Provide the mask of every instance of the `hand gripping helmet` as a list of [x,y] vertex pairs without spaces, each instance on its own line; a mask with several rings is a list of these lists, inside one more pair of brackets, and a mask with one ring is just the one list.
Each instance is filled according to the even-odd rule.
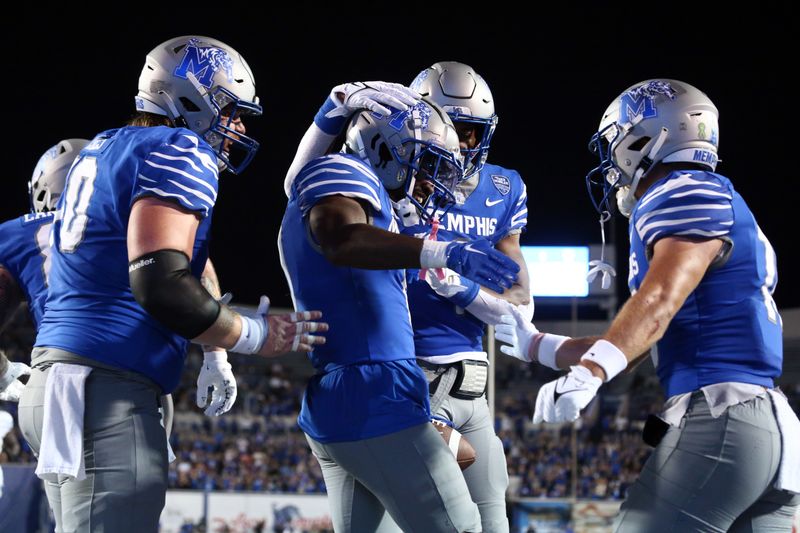
[[215,39],[199,36],[182,36],[161,43],[148,54],[138,84],[139,91],[135,99],[137,110],[165,116],[177,126],[188,128],[204,138],[217,154],[222,165],[238,175],[249,163],[258,149],[258,142],[235,130],[235,118],[244,115],[261,115],[262,109],[256,96],[253,74],[242,56],[231,47]]
[[46,213],[54,210],[58,200],[64,189],[68,172],[79,153],[90,141],[76,138],[63,140],[47,150],[38,161],[28,184],[28,189],[32,213]]
[[465,163],[465,178],[468,178],[482,169],[487,159],[491,141],[498,121],[491,92],[486,82],[469,66],[459,62],[447,61],[436,63],[423,71],[413,80],[410,87],[440,106],[448,113],[454,123],[469,123],[475,126],[478,143],[474,148],[461,150]]
[[[443,110],[429,100],[424,99],[405,111],[396,111],[387,116],[368,111],[360,111],[353,116],[346,131],[345,150],[368,162],[387,190],[395,190],[404,186],[406,195],[419,211],[423,219],[430,220],[438,208],[443,209],[454,203],[453,188],[463,177],[463,166],[459,148],[458,136],[451,121]],[[417,180],[428,180],[433,186],[434,192],[420,202],[413,197],[414,185]]]
[[714,171],[718,161],[717,153],[719,137],[717,108],[703,92],[685,82],[667,79],[651,79],[633,85],[614,100],[604,113],[597,132],[591,139],[589,147],[599,158],[600,164],[590,171],[586,178],[591,197],[597,211],[609,211],[609,195],[616,189],[623,191],[617,195],[620,211],[629,213],[635,204],[634,194],[640,179],[657,163],[684,162],[698,164]]

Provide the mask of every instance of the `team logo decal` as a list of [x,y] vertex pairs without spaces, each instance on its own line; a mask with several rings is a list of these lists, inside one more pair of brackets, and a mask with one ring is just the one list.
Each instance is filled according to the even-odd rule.
[[503,195],[507,195],[509,192],[511,187],[510,184],[510,180],[506,176],[500,175],[491,175],[492,182],[498,191]]
[[[389,126],[397,131],[401,131],[406,121],[410,121],[419,120],[419,128],[423,130],[427,129],[432,112],[431,108],[423,102],[417,102],[414,106],[402,111],[396,111],[389,117]],[[373,113],[376,118],[383,118],[381,114]]]
[[193,38],[188,41],[183,59],[174,72],[174,76],[187,79],[190,72],[195,76],[200,84],[208,88],[212,86],[214,75],[220,71],[224,72],[229,82],[233,83],[233,61],[225,50],[214,46],[200,46],[199,39]]
[[677,93],[668,82],[658,80],[654,80],[640,86],[636,87],[625,93],[620,98],[620,110],[619,123],[624,124],[637,122],[642,119],[656,117],[658,114],[655,99],[658,95],[666,96],[670,99],[674,99]]
[[422,84],[427,78],[429,75],[429,69],[424,69],[426,70],[421,71],[418,75],[413,81],[409,87],[414,90],[418,90]]

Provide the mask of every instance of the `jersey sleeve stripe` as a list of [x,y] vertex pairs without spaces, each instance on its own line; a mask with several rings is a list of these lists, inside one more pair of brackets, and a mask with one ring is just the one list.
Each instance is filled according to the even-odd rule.
[[730,231],[726,230],[719,230],[715,231],[711,230],[693,229],[687,229],[670,234],[673,235],[693,235],[709,237],[720,236],[726,235]]
[[[340,179],[332,179],[330,180],[326,180],[313,183],[307,186],[301,191],[298,192],[298,196],[301,197],[306,196],[310,190],[323,186],[338,185],[348,185],[362,188],[368,190],[370,194],[375,200],[378,203],[380,203],[378,193],[370,185],[360,181]],[[345,190],[337,192],[349,192],[346,188]],[[333,191],[334,195],[337,191]]]
[[192,168],[194,170],[198,172],[202,172],[201,168],[193,161],[189,157],[185,156],[175,156],[158,152],[151,152],[150,155],[159,157],[165,159],[175,161],[183,161],[189,164]]
[[304,186],[307,181],[321,174],[329,173],[333,174],[352,175],[351,171],[345,169],[325,168],[321,168],[313,171],[296,182],[297,186],[297,190]]
[[319,198],[336,195],[346,197],[353,197],[363,199],[369,202],[373,208],[377,211],[381,211],[381,204],[377,199],[370,195],[354,191],[334,191],[322,193],[315,195],[315,198]]
[[731,195],[720,192],[703,189],[693,189],[691,190],[685,191],[673,194],[670,198],[678,198],[687,196],[692,195],[704,195],[708,196],[726,198],[724,199],[733,200]]
[[372,169],[367,166],[363,163],[350,158],[345,157],[339,154],[331,154],[329,157],[330,161],[339,164],[355,168],[361,171],[361,172],[378,186],[381,186],[381,182],[377,177]]
[[181,189],[191,194],[200,200],[204,203],[210,206],[214,206],[214,200],[207,195],[197,190],[191,188],[179,182],[172,180],[168,180],[168,182]]
[[652,218],[662,216],[669,213],[686,212],[700,210],[714,210],[727,209],[732,211],[732,206],[727,203],[725,204],[696,204],[657,209],[645,214],[643,217],[636,222],[636,229],[641,232],[644,225]]
[[212,194],[215,200],[216,199],[217,193],[212,186],[203,180],[192,175],[180,169],[165,165],[161,165],[148,160],[146,160],[145,163],[150,166],[156,168],[168,171],[185,177],[195,182],[200,184],[208,189]]
[[190,148],[183,147],[173,144],[167,145],[170,147],[180,152],[192,154],[195,157],[200,161],[202,165],[212,172],[217,179],[219,170],[215,157],[213,157],[207,153],[201,152],[198,148],[198,139],[188,135],[183,135],[185,139],[189,140],[192,145]]
[[637,208],[640,209],[656,198],[662,195],[679,188],[687,186],[700,186],[720,188],[722,186],[711,181],[694,179],[690,174],[685,174],[670,180],[647,193],[641,200]]

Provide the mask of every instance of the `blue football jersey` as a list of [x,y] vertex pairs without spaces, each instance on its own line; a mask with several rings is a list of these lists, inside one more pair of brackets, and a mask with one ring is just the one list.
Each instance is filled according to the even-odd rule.
[[47,280],[50,267],[50,231],[54,218],[53,213],[40,213],[38,214],[26,214],[20,217],[6,222],[0,225],[0,263],[14,278],[24,292],[29,305],[29,310],[35,329],[38,329],[42,317],[47,296]]
[[311,235],[308,225],[308,214],[318,201],[333,195],[355,198],[369,205],[372,225],[393,232],[398,231],[390,199],[374,172],[358,158],[344,154],[331,154],[311,161],[300,171],[292,185],[289,201],[281,226],[279,241],[282,265],[291,289],[296,310],[321,310],[331,329],[326,335],[326,344],[316,347],[309,357],[318,372],[309,382],[299,418],[299,425],[311,437],[321,442],[351,441],[383,435],[426,422],[429,417],[427,381],[415,361],[412,331],[406,298],[403,270],[370,270],[335,266],[328,262]]
[[178,384],[188,341],[160,324],[138,305],[132,294],[128,276],[127,227],[132,205],[140,197],[151,196],[175,202],[182,208],[200,217],[191,263],[192,271],[199,279],[208,257],[207,244],[212,213],[218,190],[218,168],[215,154],[206,142],[187,129],[163,127],[127,127],[102,133],[84,148],[69,174],[54,225],[50,290],[36,346],[56,347],[99,362],[144,374],[161,386],[167,394]]
[[[527,223],[527,198],[526,187],[518,172],[487,163],[481,170],[476,188],[462,202],[455,205],[441,218],[437,236],[437,240],[470,240],[476,238],[486,238],[495,244],[510,234],[524,230]],[[459,309],[451,302],[435,293],[426,281],[419,279],[419,270],[408,270],[408,296],[414,330],[416,355],[423,358],[455,354],[461,352],[481,352],[484,324],[472,315]],[[403,228],[403,233],[420,236],[430,233],[430,224],[420,224]]]
[[720,175],[703,171],[674,172],[652,185],[637,203],[630,219],[629,235],[631,240],[629,286],[633,293],[639,288],[647,272],[654,244],[661,238],[671,236],[718,238],[729,242],[732,247],[728,259],[717,267],[712,266],[672,320],[658,346],[657,373],[668,397],[695,390],[706,385],[723,382],[740,382],[772,387],[774,378],[780,376],[782,364],[782,333],[781,320],[771,295],[777,282],[775,254],[747,205],[728,179]]

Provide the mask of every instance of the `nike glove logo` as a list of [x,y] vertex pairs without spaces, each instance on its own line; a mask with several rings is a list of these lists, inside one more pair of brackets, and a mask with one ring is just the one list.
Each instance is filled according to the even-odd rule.
[[555,387],[554,392],[554,403],[562,396],[569,393],[573,392],[577,392],[583,389],[577,388],[568,390],[560,392]]
[[466,246],[465,246],[464,250],[468,252],[480,254],[484,255],[488,255],[486,253],[481,251],[474,248],[472,243],[471,243]]

